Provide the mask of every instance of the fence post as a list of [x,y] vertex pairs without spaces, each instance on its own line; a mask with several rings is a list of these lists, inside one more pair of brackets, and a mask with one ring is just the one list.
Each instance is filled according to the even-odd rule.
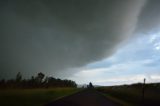
[[144,81],[142,85],[142,101],[143,105],[145,101],[144,99],[145,97],[145,93],[144,95],[145,91],[145,85],[146,79],[144,77]]

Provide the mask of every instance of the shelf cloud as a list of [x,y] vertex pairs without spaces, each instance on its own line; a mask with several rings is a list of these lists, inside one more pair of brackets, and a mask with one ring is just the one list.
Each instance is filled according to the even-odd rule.
[[1,42],[0,49],[1,53],[0,62],[0,78],[7,78],[15,76],[16,73],[20,71],[27,76],[33,75],[35,73],[39,72],[43,72],[49,75],[59,75],[65,73],[68,69],[85,66],[90,63],[101,60],[110,56],[118,49],[120,44],[131,36],[139,24],[136,23],[142,18],[141,15],[145,16],[148,8],[142,13],[143,7],[146,7],[146,0],[20,0],[8,1],[2,0],[0,4],[0,15],[1,13],[0,22],[0,34]]

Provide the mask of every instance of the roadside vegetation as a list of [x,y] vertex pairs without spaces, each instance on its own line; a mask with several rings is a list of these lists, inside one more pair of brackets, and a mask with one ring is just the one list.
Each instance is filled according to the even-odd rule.
[[31,78],[27,79],[23,79],[22,74],[19,72],[18,72],[15,79],[8,79],[10,80],[2,79],[0,81],[0,89],[6,89],[10,88],[8,89],[23,88],[21,89],[28,88],[45,88],[60,87],[77,87],[77,85],[74,81],[65,79],[64,80],[57,78],[45,76],[46,75],[40,72],[41,73],[39,73],[35,76],[31,76]]
[[144,90],[144,97],[143,99],[142,92],[142,84],[140,83],[136,84],[128,85],[115,86],[105,87],[98,87],[97,90],[101,92],[106,96],[111,99],[120,103],[123,105],[128,106],[136,106],[143,105],[148,106],[146,105],[150,106],[152,105],[155,106],[160,105],[160,83],[158,83],[146,84]]
[[36,88],[38,89],[14,89],[0,90],[0,106],[43,106],[43,105],[48,103],[58,98],[62,98],[61,97],[69,95],[78,91],[80,90],[76,88],[48,88],[50,89],[38,88],[40,89]]
[[23,78],[20,72],[16,75],[16,78],[14,79],[5,80],[5,79],[0,80],[0,106],[42,106],[54,100],[71,94],[76,92],[80,90],[80,89],[77,88],[77,84],[74,81],[65,79],[66,80],[58,79],[60,78],[48,77],[43,74],[44,73],[39,73],[35,76],[33,76],[29,79],[23,79]]

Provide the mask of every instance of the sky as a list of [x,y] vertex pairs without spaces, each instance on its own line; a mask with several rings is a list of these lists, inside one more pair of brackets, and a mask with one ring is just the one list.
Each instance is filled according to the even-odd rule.
[[65,78],[73,80],[80,84],[91,82],[97,85],[114,85],[142,82],[145,77],[147,82],[160,82],[160,58],[159,54],[160,50],[160,12],[159,14],[160,6],[160,0],[83,0],[13,0],[1,0],[0,3],[0,54],[0,79],[6,78],[4,79],[14,78],[18,72],[22,73],[23,77],[28,78],[33,75],[35,75],[39,72],[43,72],[45,75],[65,79]]

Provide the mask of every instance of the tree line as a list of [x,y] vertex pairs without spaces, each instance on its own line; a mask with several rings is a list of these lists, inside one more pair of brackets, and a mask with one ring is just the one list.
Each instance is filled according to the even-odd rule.
[[24,79],[22,78],[22,74],[19,72],[18,72],[15,79],[6,80],[4,79],[0,80],[0,88],[45,88],[60,87],[77,87],[77,83],[76,85],[75,81],[65,79],[65,80],[60,79],[58,78],[50,77],[44,76],[46,75],[41,72],[39,73],[35,76],[33,76],[29,79]]

